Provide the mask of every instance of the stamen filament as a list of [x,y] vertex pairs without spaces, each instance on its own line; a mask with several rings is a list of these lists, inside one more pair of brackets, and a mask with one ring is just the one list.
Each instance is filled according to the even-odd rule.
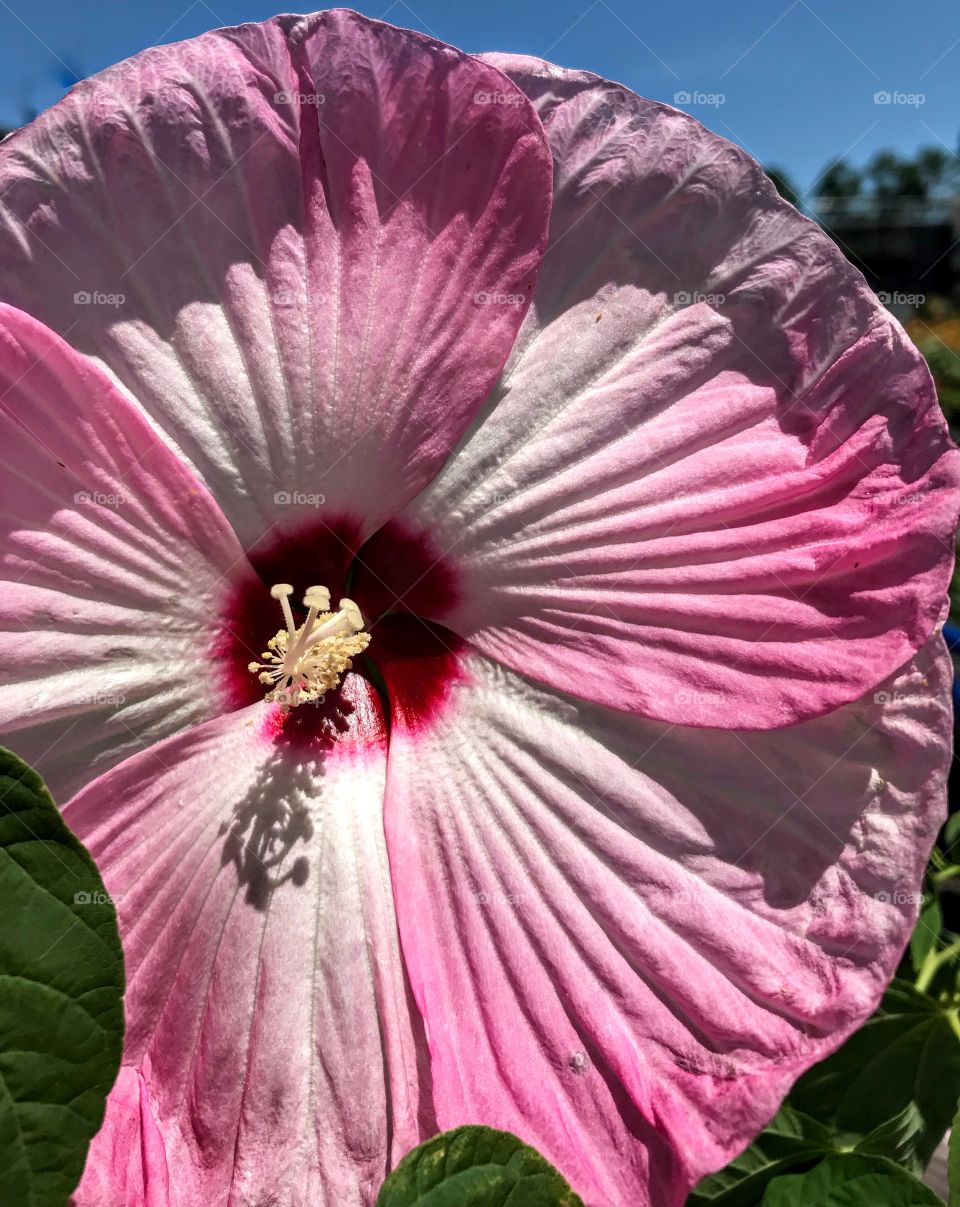
[[289,602],[289,597],[293,592],[293,587],[288,584],[276,584],[271,590],[271,594],[273,598],[278,599],[281,605],[288,632],[292,634],[295,630],[295,626]]

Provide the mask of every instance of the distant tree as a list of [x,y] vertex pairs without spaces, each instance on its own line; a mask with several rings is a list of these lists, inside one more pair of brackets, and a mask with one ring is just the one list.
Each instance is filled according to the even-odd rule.
[[900,221],[922,211],[926,202],[954,197],[960,190],[960,159],[938,146],[923,146],[910,157],[891,149],[878,150],[860,172],[841,159],[834,160],[825,168],[813,189],[817,199],[816,206],[822,221],[829,222],[830,217],[850,216],[854,209],[852,198],[859,198],[855,211],[865,217],[873,216],[883,222]]
[[799,207],[800,201],[800,194],[786,171],[776,166],[769,166],[764,169],[780,195],[792,204]]
[[[892,150],[881,150],[876,153],[867,165],[864,175],[873,195],[883,200],[900,198],[905,195],[923,195],[922,180],[914,165]],[[915,191],[917,186],[922,190],[919,194]]]
[[956,162],[955,157],[951,156],[945,149],[937,146],[926,146],[920,148],[915,157],[914,161],[919,172],[931,192],[938,190],[941,186],[948,182],[952,174],[952,167]]
[[830,162],[821,173],[811,190],[815,196],[815,206],[822,219],[831,216],[842,217],[852,208],[852,201],[860,195],[862,188],[862,175],[841,157]]
[[842,159],[836,159],[829,164],[820,175],[814,187],[818,197],[831,198],[850,198],[858,196],[861,192],[863,183],[861,174]]
[[899,158],[894,151],[885,150],[877,152],[867,164],[864,170],[864,178],[871,193],[882,198],[896,196],[899,176]]
[[926,146],[920,148],[915,157],[914,162],[926,186],[928,196],[941,198],[955,195],[960,189],[960,157],[953,155],[941,146]]
[[905,160],[901,163],[899,175],[899,195],[903,197],[913,197],[927,199],[929,192],[928,183],[916,161]]

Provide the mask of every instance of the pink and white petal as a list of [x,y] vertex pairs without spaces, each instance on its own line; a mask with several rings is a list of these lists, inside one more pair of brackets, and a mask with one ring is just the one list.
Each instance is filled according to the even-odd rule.
[[[39,317],[108,369],[191,461],[249,549],[274,525],[326,515],[352,515],[368,535],[429,482],[501,371],[528,303],[548,227],[552,168],[541,125],[521,92],[493,67],[428,38],[340,10],[219,30],[182,43],[154,48],[75,86],[66,98],[0,147],[0,296]],[[480,305],[476,298],[520,297],[519,304]]]
[[914,653],[934,629],[949,580],[960,497],[960,456],[949,438],[928,371],[916,350],[827,236],[784,201],[748,156],[683,114],[591,76],[507,56],[492,57],[534,100],[554,152],[556,185],[551,234],[531,308],[503,376],[462,448],[404,518],[409,529],[429,531],[461,586],[458,606],[435,616],[488,655],[560,689],[642,715],[685,724],[764,728],[792,724],[857,698]]
[[217,635],[219,603],[228,586],[253,575],[235,535],[207,491],[96,366],[27,314],[0,304],[0,642],[0,729],[5,743],[38,769],[60,801],[128,754],[217,713],[223,706],[216,668],[208,660]]
[[[418,1067],[417,1021],[400,958],[383,831],[386,740],[381,710],[368,684],[349,675],[336,707],[327,709],[328,741],[290,747],[266,705],[255,705],[169,740],[125,762],[69,801],[64,815],[95,857],[119,912],[127,972],[125,1078],[141,1078],[141,1112],[157,1135],[149,1172],[165,1169],[175,1207],[247,1202],[339,1207],[372,1203],[390,1165],[423,1138],[421,1120],[430,1121],[429,1093]],[[130,1183],[130,1109],[112,1101],[105,1127],[94,1140],[77,1207],[115,1207],[98,1190],[114,1168]],[[113,1097],[127,1099],[122,1082]]]
[[168,1172],[162,1140],[151,1112],[147,1082],[142,1073],[129,1066],[122,1068],[108,1100],[105,1120],[97,1139],[89,1153],[83,1176],[83,1199],[75,1199],[72,1207],[80,1207],[83,1201],[102,1207],[170,1207]]
[[[394,725],[387,782],[386,829],[404,956],[429,1039],[435,1105],[440,1128],[477,1121],[513,1131],[545,1153],[591,1206],[679,1207],[693,1183],[737,1155],[773,1113],[795,1077],[838,1045],[873,1009],[911,933],[925,860],[943,816],[950,743],[950,660],[938,635],[876,694],[784,731],[738,732],[666,725],[553,693],[473,654],[431,725]],[[393,666],[390,687],[400,704],[408,690],[402,663]]]

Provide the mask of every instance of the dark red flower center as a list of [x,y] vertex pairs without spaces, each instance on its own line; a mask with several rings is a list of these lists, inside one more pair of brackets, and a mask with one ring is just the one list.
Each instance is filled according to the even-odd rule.
[[[408,532],[393,522],[362,543],[359,524],[347,517],[314,521],[265,540],[247,555],[256,574],[236,581],[226,598],[213,659],[229,709],[239,709],[264,698],[264,687],[248,668],[252,660],[258,660],[278,628],[278,606],[269,589],[280,581],[294,586],[290,602],[296,624],[302,624],[307,614],[300,601],[306,588],[317,583],[328,587],[334,600],[347,595],[359,605],[371,640],[368,649],[354,660],[353,671],[380,695],[386,725],[396,722],[411,730],[430,723],[439,715],[453,683],[460,677],[461,639],[441,623],[460,599],[455,570],[425,534]],[[358,726],[355,712],[372,693],[348,686],[345,678],[344,687],[285,713],[275,706],[266,722],[275,740],[310,747],[327,746]],[[368,719],[364,728],[373,734],[379,728]]]

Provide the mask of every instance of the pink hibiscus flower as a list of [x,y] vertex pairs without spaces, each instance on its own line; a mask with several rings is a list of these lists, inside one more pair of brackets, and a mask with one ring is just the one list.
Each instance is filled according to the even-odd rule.
[[125,1063],[76,1197],[81,1207],[370,1204],[391,1165],[435,1130],[475,1121],[516,1132],[555,1163],[589,1204],[678,1206],[692,1184],[746,1145],[802,1070],[834,1048],[876,1006],[917,914],[913,894],[944,809],[950,665],[937,629],[951,567],[960,474],[924,365],[832,243],[776,194],[755,163],[688,117],[594,76],[511,55],[473,58],[427,38],[341,11],[238,27],[149,51],[86,82],[0,149],[0,390],[5,644],[0,719],[9,744],[44,773],[118,904],[128,972]]

